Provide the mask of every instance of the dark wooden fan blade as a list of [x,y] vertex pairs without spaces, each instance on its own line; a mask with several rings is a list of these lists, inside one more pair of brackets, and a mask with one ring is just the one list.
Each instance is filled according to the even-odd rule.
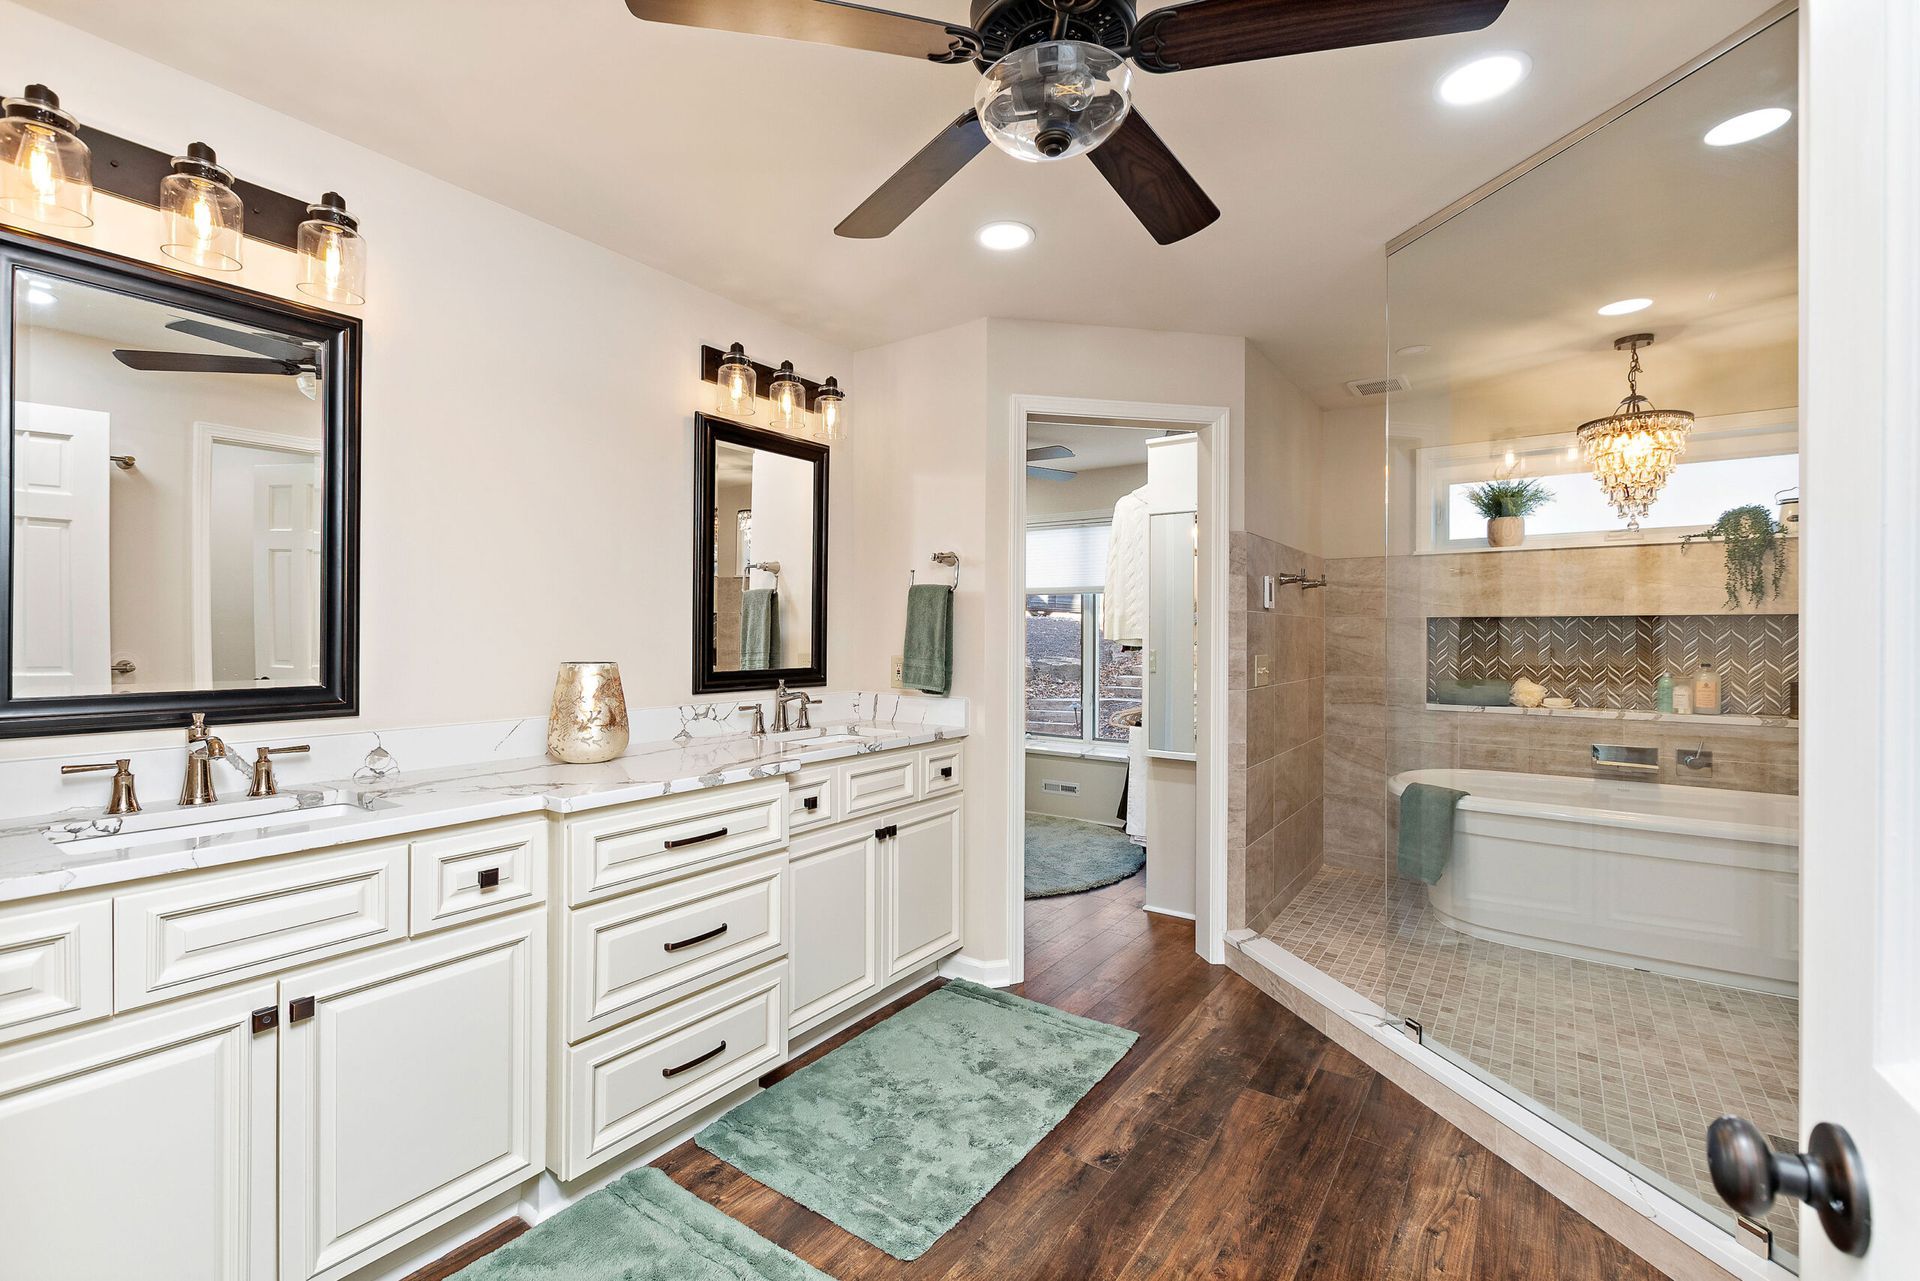
[[202,373],[294,375],[301,371],[296,363],[271,358],[138,350],[116,349],[112,355],[123,364],[137,370],[155,372],[185,372]]
[[1165,72],[1265,59],[1296,54],[1480,30],[1499,18],[1509,0],[1193,0],[1149,13],[1137,23],[1134,36],[1134,60],[1144,71]]
[[1197,233],[1217,220],[1221,212],[1135,109],[1113,135],[1089,153],[1090,159],[1160,245],[1167,245]]
[[976,112],[969,111],[943,130],[885,182],[834,229],[838,236],[853,238],[878,238],[887,236],[989,144]]
[[290,340],[231,328],[189,318],[170,321],[165,328],[282,361],[312,362],[313,350]]
[[1029,448],[1026,452],[1026,461],[1037,462],[1071,458],[1075,456],[1074,451],[1063,445],[1049,445]]
[[737,32],[875,51],[947,63],[970,61],[980,52],[980,37],[971,29],[839,0],[626,0],[629,11],[639,19],[667,24]]

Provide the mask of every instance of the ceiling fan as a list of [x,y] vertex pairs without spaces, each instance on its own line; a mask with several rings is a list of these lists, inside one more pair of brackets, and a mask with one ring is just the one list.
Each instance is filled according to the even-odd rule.
[[296,377],[301,391],[313,399],[320,374],[318,354],[312,347],[287,339],[230,328],[184,317],[167,323],[167,329],[256,354],[246,356],[135,349],[115,349],[112,355],[124,365],[139,371],[268,375]]
[[1483,29],[1500,16],[1509,0],[1186,0],[1136,18],[1135,0],[971,0],[971,26],[960,26],[840,0],[625,0],[632,15],[644,20],[858,48],[947,64],[970,63],[982,73],[973,107],[939,134],[834,229],[845,238],[886,237],[990,143],[1025,161],[1051,161],[1086,154],[1158,243],[1172,244],[1207,227],[1220,211],[1131,103],[1129,59],[1143,71],[1161,73]]
[[1075,458],[1074,450],[1060,445],[1032,447],[1026,451],[1027,475],[1032,478],[1060,481],[1072,480],[1078,472],[1032,465],[1036,462]]

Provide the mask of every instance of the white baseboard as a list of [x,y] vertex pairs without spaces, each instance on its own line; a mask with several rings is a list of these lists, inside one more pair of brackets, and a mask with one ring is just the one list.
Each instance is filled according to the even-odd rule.
[[1192,911],[1184,911],[1155,905],[1148,903],[1143,905],[1143,910],[1150,913],[1190,921],[1197,920],[1196,913]]
[[940,966],[939,972],[942,977],[967,980],[983,986],[1002,988],[1009,986],[1014,982],[1011,963],[1007,960],[982,960],[957,953]]

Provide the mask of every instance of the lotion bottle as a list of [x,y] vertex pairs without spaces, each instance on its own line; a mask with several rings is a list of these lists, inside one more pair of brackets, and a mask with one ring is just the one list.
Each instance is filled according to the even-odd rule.
[[1674,700],[1674,683],[1670,674],[1662,672],[1657,680],[1655,690],[1655,711],[1662,713],[1671,713],[1675,711]]
[[1711,664],[1703,661],[1694,681],[1694,710],[1697,715],[1719,715],[1721,708],[1721,681]]

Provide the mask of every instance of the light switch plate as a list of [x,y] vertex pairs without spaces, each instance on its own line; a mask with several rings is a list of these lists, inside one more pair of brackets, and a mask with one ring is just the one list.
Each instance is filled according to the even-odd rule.
[[1271,683],[1271,660],[1268,654],[1254,654],[1253,659],[1253,679],[1252,684],[1256,687],[1263,687]]
[[894,689],[903,689],[903,668],[904,658],[901,654],[891,657],[891,664],[890,687]]

